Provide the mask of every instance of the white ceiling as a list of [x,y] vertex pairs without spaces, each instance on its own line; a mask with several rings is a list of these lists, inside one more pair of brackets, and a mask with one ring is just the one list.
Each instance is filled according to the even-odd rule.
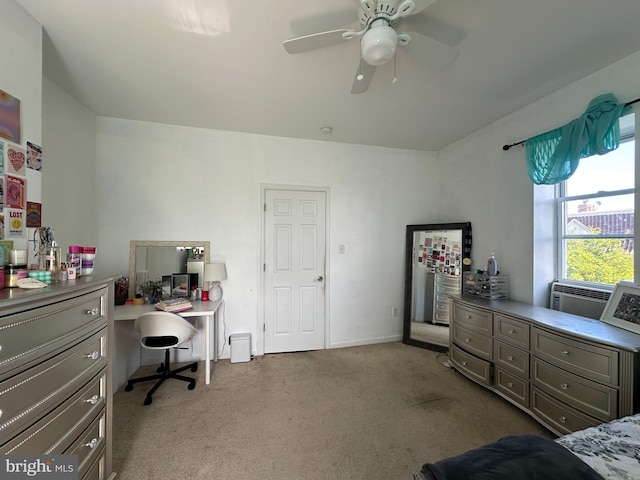
[[[269,135],[434,151],[572,82],[640,50],[640,0],[440,0],[409,19],[420,25],[414,29],[457,47],[460,55],[447,69],[433,71],[402,50],[397,55],[397,82],[393,84],[393,61],[377,68],[367,93],[352,96],[351,85],[359,63],[359,36],[341,44],[296,55],[286,54],[281,42],[292,37],[328,30],[358,26],[356,0],[17,0],[44,28],[44,74],[97,115],[154,122]],[[319,132],[322,126],[334,128],[330,137]]]

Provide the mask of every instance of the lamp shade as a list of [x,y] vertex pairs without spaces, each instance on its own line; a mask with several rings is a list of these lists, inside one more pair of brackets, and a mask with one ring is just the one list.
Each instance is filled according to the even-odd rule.
[[361,40],[361,44],[362,58],[369,64],[373,66],[379,66],[389,61],[394,56],[398,42],[398,37],[396,31],[392,28],[386,25],[380,25],[372,28],[364,34]]
[[227,279],[226,267],[224,263],[214,263],[210,264],[206,264],[204,271],[204,280],[210,282],[219,282],[223,280]]

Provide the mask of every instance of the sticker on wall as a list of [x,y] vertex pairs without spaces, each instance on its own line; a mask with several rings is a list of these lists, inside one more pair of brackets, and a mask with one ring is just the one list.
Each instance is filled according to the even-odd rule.
[[26,218],[26,225],[28,228],[41,227],[42,207],[41,203],[27,201]]
[[27,168],[29,168],[37,171],[41,171],[42,165],[42,148],[34,143],[27,142]]
[[26,179],[11,175],[5,175],[5,192],[4,205],[5,207],[23,210],[26,208]]
[[21,130],[20,107],[20,100],[16,98],[4,91],[0,89],[0,137],[5,138],[19,144],[21,143]]
[[5,160],[4,164],[6,169],[6,173],[11,174],[24,176],[26,173],[26,155],[24,149],[15,145],[7,144],[5,148]]
[[5,210],[8,221],[8,225],[7,227],[8,233],[7,238],[16,238],[25,237],[25,210],[8,209]]
[[[3,240],[5,236],[5,227],[4,214],[0,214],[0,240]],[[0,248],[4,248],[4,247],[0,245]]]

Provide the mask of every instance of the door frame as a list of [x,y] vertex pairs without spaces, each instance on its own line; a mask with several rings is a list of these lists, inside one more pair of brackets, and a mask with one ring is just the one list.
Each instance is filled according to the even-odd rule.
[[324,313],[324,349],[330,348],[330,317],[329,313],[330,299],[330,286],[329,255],[331,250],[330,245],[330,187],[303,185],[273,184],[260,184],[259,219],[259,236],[258,240],[259,256],[259,261],[257,266],[259,282],[258,312],[256,330],[257,334],[256,345],[258,355],[264,355],[265,347],[265,333],[263,329],[265,322],[265,273],[264,269],[265,259],[265,214],[266,190],[325,192],[325,248]]

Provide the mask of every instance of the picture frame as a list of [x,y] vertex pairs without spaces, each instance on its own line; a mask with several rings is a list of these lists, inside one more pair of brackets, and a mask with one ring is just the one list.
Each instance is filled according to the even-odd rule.
[[635,285],[629,281],[623,281],[616,284],[601,316],[600,320],[604,322],[636,333],[640,333],[640,285]]

